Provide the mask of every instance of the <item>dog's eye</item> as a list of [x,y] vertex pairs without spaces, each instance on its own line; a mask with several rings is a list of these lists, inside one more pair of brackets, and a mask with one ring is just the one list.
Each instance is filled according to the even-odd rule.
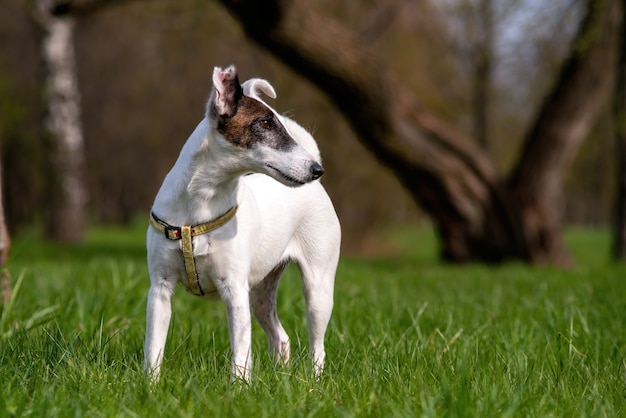
[[271,120],[267,119],[263,119],[265,120],[261,120],[259,123],[262,128],[267,130],[271,129],[272,125]]

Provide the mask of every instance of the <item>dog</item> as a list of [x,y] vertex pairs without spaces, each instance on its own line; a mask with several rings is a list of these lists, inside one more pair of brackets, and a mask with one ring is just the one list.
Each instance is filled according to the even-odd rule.
[[268,81],[256,78],[240,85],[235,66],[224,69],[215,66],[212,77],[213,85],[204,117],[184,145],[177,160],[158,191],[152,208],[147,237],[147,254],[150,282],[147,303],[144,369],[155,381],[159,379],[171,314],[171,301],[177,282],[181,282],[187,290],[206,299],[221,299],[226,307],[232,354],[231,372],[235,379],[250,381],[252,364],[251,341],[251,309],[266,334],[270,351],[277,362],[288,362],[290,355],[290,340],[276,314],[276,295],[280,277],[290,262],[297,263],[301,273],[306,304],[309,345],[315,376],[323,371],[325,355],[324,338],[333,307],[335,273],[339,258],[341,237],[340,224],[331,200],[319,180],[324,172],[316,142],[306,130],[290,118],[279,114],[260,98],[260,92],[274,99],[277,93]]

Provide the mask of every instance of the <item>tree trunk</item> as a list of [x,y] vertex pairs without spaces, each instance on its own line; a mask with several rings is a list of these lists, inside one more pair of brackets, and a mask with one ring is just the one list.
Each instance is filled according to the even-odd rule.
[[473,122],[474,136],[477,142],[488,152],[490,148],[489,128],[490,122],[490,93],[492,81],[492,60],[494,44],[494,22],[493,15],[494,11],[493,0],[481,0],[478,6],[477,30],[478,34],[473,48],[475,53],[473,88]]
[[49,238],[60,241],[71,242],[81,242],[84,236],[86,224],[86,210],[87,192],[84,183],[84,163],[85,157],[80,108],[80,97],[74,52],[74,18],[69,16],[55,17],[51,13],[49,2],[42,0],[37,0],[38,21],[44,30],[44,38],[42,42],[42,55],[46,72],[45,92],[44,96],[48,113],[46,125],[51,145],[51,152],[50,156],[52,168],[50,195],[50,212],[47,229]]
[[617,260],[626,260],[626,0],[621,0],[621,5],[622,27],[620,36],[619,49],[620,53],[616,68],[616,87],[614,97],[613,109],[616,149],[617,185],[616,198],[614,234],[613,241],[613,257]]
[[527,135],[520,159],[509,180],[509,186],[519,204],[521,219],[532,260],[564,264],[570,262],[568,253],[561,238],[561,194],[563,177],[582,141],[588,134],[608,99],[613,79],[607,75],[607,68],[613,68],[616,48],[616,37],[619,21],[616,17],[616,1],[606,0],[589,1],[588,11],[573,45],[571,53],[562,68],[557,84],[540,109],[536,121]]
[[[507,184],[498,177],[492,163],[475,143],[423,108],[411,94],[367,54],[366,48],[335,23],[312,12],[303,3],[278,0],[220,0],[241,24],[249,37],[320,88],[344,116],[360,139],[382,163],[391,168],[405,187],[432,218],[441,240],[441,255],[445,260],[462,261],[477,260],[495,262],[513,258],[532,262],[565,263],[567,258],[560,234],[560,213],[550,208],[560,206],[558,194],[563,173],[581,141],[587,133],[608,90],[605,72],[608,57],[605,36],[598,37],[608,25],[595,15],[605,16],[607,9],[602,1],[593,2],[590,15],[582,29],[574,53],[556,86],[555,91],[528,137],[528,144],[512,180]],[[560,123],[567,120],[574,128],[569,128]],[[538,172],[527,172],[531,167]]]
[[10,298],[10,277],[9,272],[5,268],[9,253],[10,247],[10,238],[4,214],[4,196],[2,192],[2,168],[0,164],[0,281],[2,300],[2,304],[6,304]]

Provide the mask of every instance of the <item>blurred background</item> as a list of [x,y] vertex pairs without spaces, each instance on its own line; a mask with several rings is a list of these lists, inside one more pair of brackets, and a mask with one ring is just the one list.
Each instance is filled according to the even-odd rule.
[[[334,203],[344,228],[344,254],[371,254],[394,250],[381,237],[381,230],[429,221],[393,175],[365,149],[329,100],[307,81],[248,40],[237,21],[218,2],[202,0],[120,1],[75,18],[74,47],[84,145],[84,176],[88,222],[102,224],[125,224],[147,215],[159,186],[174,162],[185,140],[202,117],[211,86],[212,67],[236,64],[242,81],[252,77],[264,77],[274,85],[279,97],[271,103],[278,111],[288,114],[313,133],[322,151],[326,173],[322,180]],[[580,0],[390,0],[386,1],[312,0],[306,4],[358,36],[376,61],[383,63],[431,111],[460,130],[473,136],[476,107],[476,85],[481,82],[489,97],[484,135],[485,147],[499,172],[504,175],[511,169],[531,120],[555,79],[583,17],[587,2]],[[45,65],[42,59],[42,41],[45,32],[37,18],[35,1],[4,1],[0,22],[0,149],[5,210],[8,227],[14,236],[34,225],[46,223],[51,200],[51,145],[46,139]],[[614,149],[609,106],[608,102],[566,174],[564,185],[564,224],[607,226],[611,221],[615,188]]]

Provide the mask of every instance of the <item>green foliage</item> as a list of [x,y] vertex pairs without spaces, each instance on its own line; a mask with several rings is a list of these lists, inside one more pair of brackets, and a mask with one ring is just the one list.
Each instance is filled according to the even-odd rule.
[[[174,314],[161,382],[152,387],[141,373],[145,300],[148,284],[143,243],[145,221],[130,230],[107,228],[92,231],[86,246],[49,246],[32,237],[15,241],[9,267],[16,278],[14,301],[2,311],[0,350],[0,379],[3,393],[0,399],[0,416],[15,416],[256,416],[621,416],[625,414],[626,348],[623,319],[626,306],[626,267],[608,262],[608,233],[578,230],[568,233],[568,240],[580,264],[568,271],[514,264],[493,268],[478,265],[448,266],[436,263],[432,233],[423,229],[393,233],[405,254],[380,260],[342,259],[337,278],[334,315],[327,335],[327,370],[318,381],[312,375],[307,354],[306,320],[297,269],[288,269],[279,291],[279,314],[292,340],[293,361],[287,366],[275,366],[268,354],[264,335],[256,323],[253,328],[254,378],[248,388],[229,384],[229,339],[223,305],[201,301],[180,290],[174,300]],[[19,318],[31,318],[56,305],[52,320],[27,328]]]

